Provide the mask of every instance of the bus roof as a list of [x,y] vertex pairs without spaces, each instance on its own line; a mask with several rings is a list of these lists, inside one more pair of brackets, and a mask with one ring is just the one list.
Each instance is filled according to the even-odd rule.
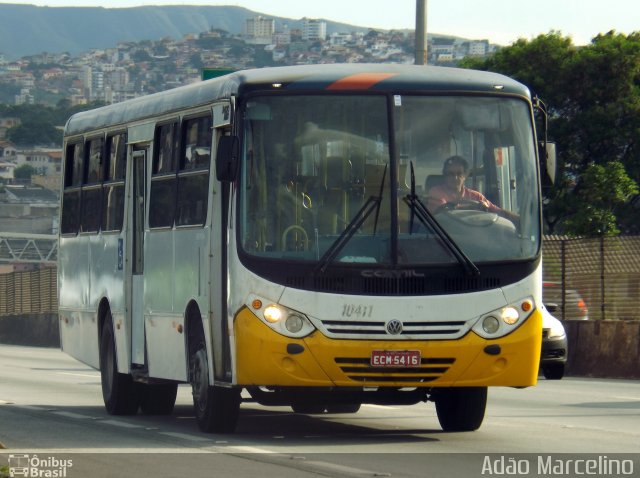
[[75,114],[68,120],[65,130],[65,136],[81,134],[107,127],[121,125],[185,109],[206,105],[220,99],[255,91],[271,91],[275,90],[297,92],[314,91],[349,92],[435,92],[504,93],[530,97],[527,87],[508,77],[495,73],[464,69],[444,67],[389,64],[327,64],[278,67],[242,70],[216,78],[137,98],[123,102]]

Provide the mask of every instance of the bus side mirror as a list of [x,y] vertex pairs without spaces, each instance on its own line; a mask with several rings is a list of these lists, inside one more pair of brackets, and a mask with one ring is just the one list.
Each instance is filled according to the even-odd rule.
[[542,174],[543,186],[550,186],[556,183],[556,172],[557,168],[556,163],[556,152],[555,143],[541,141],[539,144],[539,156],[541,164],[541,170]]
[[216,156],[216,175],[218,180],[222,182],[226,181],[231,182],[235,181],[237,176],[240,162],[239,156],[240,154],[239,141],[236,136],[223,136],[219,139]]

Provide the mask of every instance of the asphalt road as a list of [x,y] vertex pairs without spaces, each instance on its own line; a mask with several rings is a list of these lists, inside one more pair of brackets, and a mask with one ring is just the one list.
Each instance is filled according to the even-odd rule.
[[[484,425],[472,433],[442,433],[432,403],[401,407],[363,405],[359,413],[348,415],[296,415],[287,407],[264,407],[251,402],[243,403],[237,431],[231,435],[204,434],[198,430],[192,414],[190,387],[181,385],[173,415],[116,417],[106,414],[102,402],[99,373],[54,349],[0,345],[0,441],[6,449],[0,451],[0,464],[28,459],[34,468],[52,472],[56,467],[65,477],[150,476],[294,477],[317,476],[480,476],[499,473],[500,467],[514,464],[531,476],[557,475],[578,476],[580,469],[567,474],[566,461],[579,456],[598,461],[599,473],[618,462],[633,467],[633,476],[640,476],[640,381],[567,378],[559,381],[540,380],[536,387],[525,389],[491,388]],[[543,473],[533,474],[542,461]],[[73,463],[70,467],[61,466],[68,459]],[[558,459],[557,469],[549,468]]]

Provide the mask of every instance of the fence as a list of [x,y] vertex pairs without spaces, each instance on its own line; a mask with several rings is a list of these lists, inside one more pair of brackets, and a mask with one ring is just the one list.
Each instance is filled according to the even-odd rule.
[[0,316],[9,315],[48,314],[57,312],[58,305],[57,298],[57,270],[54,266],[34,271],[9,273],[0,275]]
[[[575,318],[570,315],[571,300],[578,296],[587,304],[589,319],[605,319],[640,320],[640,308],[637,303],[640,293],[640,236],[585,239],[572,239],[548,235],[543,242],[543,275],[546,285],[552,284],[563,292],[557,301],[558,308],[554,314],[561,319]],[[35,271],[0,274],[0,315],[44,314],[57,312],[57,279],[55,266]],[[549,287],[545,287],[545,295],[549,294]]]
[[588,308],[589,319],[608,320],[616,319],[625,320],[640,320],[640,310],[637,301],[640,296],[640,236],[582,239],[572,239],[548,235],[543,242],[543,276],[546,284],[545,293],[549,293],[549,285],[562,289],[563,294],[558,294],[560,302],[554,315],[562,319],[576,318],[568,316],[570,308],[576,305],[570,302],[581,298]]

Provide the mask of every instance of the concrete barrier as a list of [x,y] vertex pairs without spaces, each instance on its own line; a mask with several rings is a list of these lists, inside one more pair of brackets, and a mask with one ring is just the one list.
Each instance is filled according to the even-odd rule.
[[0,317],[0,343],[11,345],[19,345],[49,347],[60,347],[59,326],[57,314],[31,314],[33,315],[20,316],[16,315]]
[[567,333],[569,350],[566,370],[566,374],[572,376],[580,376],[604,378],[611,378],[640,379],[640,321],[629,321],[613,320],[609,321],[587,320],[563,321]]

